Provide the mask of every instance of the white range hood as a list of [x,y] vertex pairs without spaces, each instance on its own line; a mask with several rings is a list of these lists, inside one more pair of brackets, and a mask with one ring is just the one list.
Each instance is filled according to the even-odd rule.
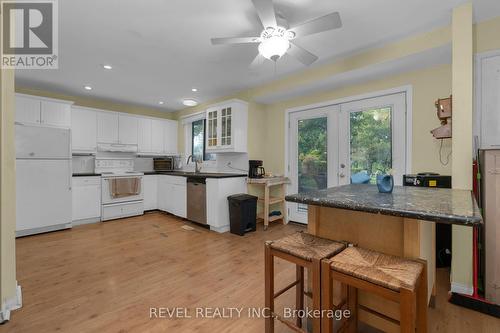
[[137,145],[129,144],[115,144],[101,143],[99,144],[98,145],[97,150],[101,152],[120,152],[135,153],[139,150]]

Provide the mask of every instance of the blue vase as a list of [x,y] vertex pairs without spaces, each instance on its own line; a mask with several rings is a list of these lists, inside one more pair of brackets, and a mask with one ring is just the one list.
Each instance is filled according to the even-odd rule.
[[382,174],[378,174],[376,178],[377,184],[378,189],[380,193],[392,193],[394,185],[393,175]]

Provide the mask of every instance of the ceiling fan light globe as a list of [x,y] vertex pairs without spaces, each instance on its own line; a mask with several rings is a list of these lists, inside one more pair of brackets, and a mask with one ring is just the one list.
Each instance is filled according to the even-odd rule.
[[275,61],[285,54],[290,47],[290,42],[286,38],[275,36],[269,38],[262,41],[259,45],[258,49],[260,54],[267,59]]

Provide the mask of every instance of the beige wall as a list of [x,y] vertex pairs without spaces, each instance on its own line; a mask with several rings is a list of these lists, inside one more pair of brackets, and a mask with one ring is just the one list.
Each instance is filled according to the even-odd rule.
[[[443,65],[422,70],[403,74],[383,79],[345,87],[330,92],[313,95],[267,106],[266,119],[268,126],[272,123],[272,129],[266,130],[266,146],[265,161],[266,169],[279,173],[284,173],[285,155],[285,109],[301,106],[372,92],[408,85],[413,85],[413,114],[412,125],[413,129],[412,148],[412,164],[411,168],[413,172],[432,171],[447,174],[451,173],[450,165],[446,166],[441,165],[439,161],[439,141],[434,139],[428,131],[440,125],[435,112],[434,102],[437,98],[450,96],[451,90],[451,65]],[[443,151],[443,156],[450,152],[450,140],[445,140]]]
[[157,109],[149,108],[127,104],[116,103],[105,100],[86,97],[71,96],[58,93],[35,89],[20,87],[16,86],[16,92],[25,94],[71,101],[75,102],[75,105],[94,108],[114,111],[147,116],[169,119],[173,119],[174,113]]
[[8,300],[12,299],[16,294],[16,278],[15,245],[16,206],[15,197],[16,190],[14,128],[14,70],[0,70],[0,164],[0,298],[2,306]]

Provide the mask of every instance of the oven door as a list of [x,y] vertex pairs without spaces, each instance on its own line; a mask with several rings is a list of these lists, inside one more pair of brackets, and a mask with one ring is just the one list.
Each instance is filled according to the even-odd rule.
[[101,188],[102,192],[102,204],[108,204],[124,202],[135,201],[143,200],[143,176],[125,176],[123,177],[106,177],[102,178]]

